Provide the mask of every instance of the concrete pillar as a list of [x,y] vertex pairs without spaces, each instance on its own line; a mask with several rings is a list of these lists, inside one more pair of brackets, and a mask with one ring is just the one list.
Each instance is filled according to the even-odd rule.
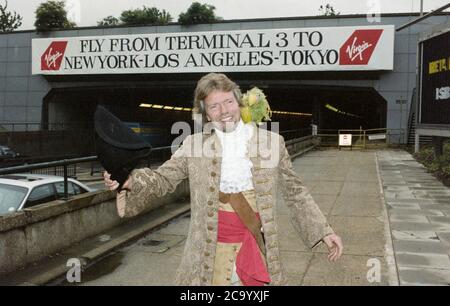
[[416,153],[418,152],[420,148],[419,147],[420,143],[419,145],[419,136],[420,136],[416,128],[415,135],[415,145],[414,149],[415,147],[414,152]]

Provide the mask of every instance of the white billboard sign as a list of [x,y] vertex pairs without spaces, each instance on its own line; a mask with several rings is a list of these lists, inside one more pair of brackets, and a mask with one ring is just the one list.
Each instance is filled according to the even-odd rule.
[[86,37],[32,39],[32,73],[51,75],[165,73],[285,71],[342,71],[393,70],[394,27],[390,25],[373,26],[272,29],[233,31],[186,32],[152,34],[121,35]]

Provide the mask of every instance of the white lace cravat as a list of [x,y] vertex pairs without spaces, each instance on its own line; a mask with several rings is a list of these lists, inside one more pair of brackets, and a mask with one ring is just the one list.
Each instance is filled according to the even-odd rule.
[[250,124],[244,124],[241,119],[234,131],[230,132],[223,132],[217,129],[216,132],[221,142],[222,150],[221,178],[220,181],[220,191],[227,193],[236,193],[253,189],[252,176],[251,169],[253,165],[251,161],[247,157],[249,142],[253,133],[253,126]]

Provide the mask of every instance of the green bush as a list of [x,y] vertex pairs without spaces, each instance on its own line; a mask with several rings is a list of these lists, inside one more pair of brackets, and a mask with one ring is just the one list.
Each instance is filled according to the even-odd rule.
[[139,25],[154,24],[163,25],[168,23],[172,21],[172,18],[170,14],[164,10],[160,11],[158,8],[154,7],[149,8],[144,6],[142,9],[128,10],[122,12],[120,19],[123,25]]
[[413,154],[414,158],[419,162],[423,164],[426,168],[438,178],[442,180],[447,186],[450,182],[450,141],[445,141],[443,148],[443,155],[438,158],[435,157],[434,150],[433,146],[425,146],[419,150],[419,152]]
[[76,23],[70,22],[67,18],[67,12],[65,9],[65,5],[64,1],[48,1],[39,5],[36,11],[36,16],[35,27],[38,32],[48,31],[54,29],[64,29],[76,27]]
[[205,23],[209,23],[223,19],[217,16],[216,16],[214,11],[215,7],[211,5],[205,4],[201,4],[198,2],[193,2],[186,12],[179,15],[178,22],[185,25],[198,24]]
[[119,25],[119,19],[113,16],[109,16],[102,19],[102,20],[97,22],[97,25],[100,26],[115,26]]

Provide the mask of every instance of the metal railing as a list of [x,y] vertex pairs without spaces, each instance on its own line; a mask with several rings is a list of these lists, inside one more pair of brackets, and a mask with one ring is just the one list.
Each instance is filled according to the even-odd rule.
[[340,149],[342,147],[339,142],[340,135],[347,134],[351,135],[351,143],[350,148],[360,148],[365,149],[372,146],[379,145],[387,146],[393,144],[395,139],[397,143],[403,143],[406,131],[403,129],[379,128],[375,128],[373,129],[320,129],[317,136],[321,138],[320,146],[325,147],[336,147]]
[[0,133],[11,132],[27,132],[50,131],[75,130],[86,129],[92,125],[88,123],[84,122],[52,123],[30,122],[4,122],[0,124]]
[[[64,195],[63,200],[68,200],[68,177],[76,177],[77,171],[77,164],[86,163],[90,162],[90,172],[91,176],[96,173],[102,172],[103,168],[98,161],[98,156],[87,156],[89,157],[74,158],[31,164],[26,164],[12,167],[0,168],[0,175],[19,173],[28,173],[51,174],[65,177],[64,178]],[[158,164],[170,158],[174,149],[178,148],[178,146],[164,146],[152,148],[151,153],[148,157],[143,159],[141,165],[146,165],[147,167]],[[290,145],[310,139],[312,136],[309,134],[311,130],[309,127],[304,129],[288,130],[280,132],[286,139],[286,145]]]
[[[76,165],[81,163],[92,162],[96,162],[99,158],[96,156],[90,156],[88,157],[77,158],[69,159],[33,164],[28,164],[24,165],[5,168],[0,168],[0,175],[12,174],[17,173],[29,173],[27,172],[36,173],[32,171],[38,170],[54,168],[61,167],[62,171],[58,173],[55,169],[53,173],[57,173],[64,177],[64,195],[63,200],[68,200],[68,177],[72,177],[69,174],[69,169],[71,166],[76,169]],[[171,149],[178,146],[167,146],[163,147],[152,148],[152,153]],[[147,164],[149,167],[151,163],[150,159],[147,159]],[[75,169],[73,173],[77,173]],[[52,172],[47,172],[48,174]]]
[[[75,130],[84,129],[88,129],[92,124],[84,122],[53,123],[27,122],[7,122],[3,123],[0,123],[0,132],[25,132],[50,131]],[[311,133],[311,127],[306,128],[286,130],[279,132],[280,134],[289,136],[298,135],[301,137],[307,135]]]
[[63,167],[64,185],[64,196],[63,200],[68,200],[68,169],[67,171],[69,165],[85,162],[96,160],[97,159],[96,155],[91,157],[78,158],[72,159],[68,159],[57,161],[48,162],[35,164],[18,166],[0,169],[0,175],[2,175],[32,171],[38,169],[42,169],[61,166]]
[[287,130],[279,132],[279,134],[283,136],[285,140],[296,139],[303,137],[308,136],[312,134],[312,128],[310,127],[306,128],[300,129]]

